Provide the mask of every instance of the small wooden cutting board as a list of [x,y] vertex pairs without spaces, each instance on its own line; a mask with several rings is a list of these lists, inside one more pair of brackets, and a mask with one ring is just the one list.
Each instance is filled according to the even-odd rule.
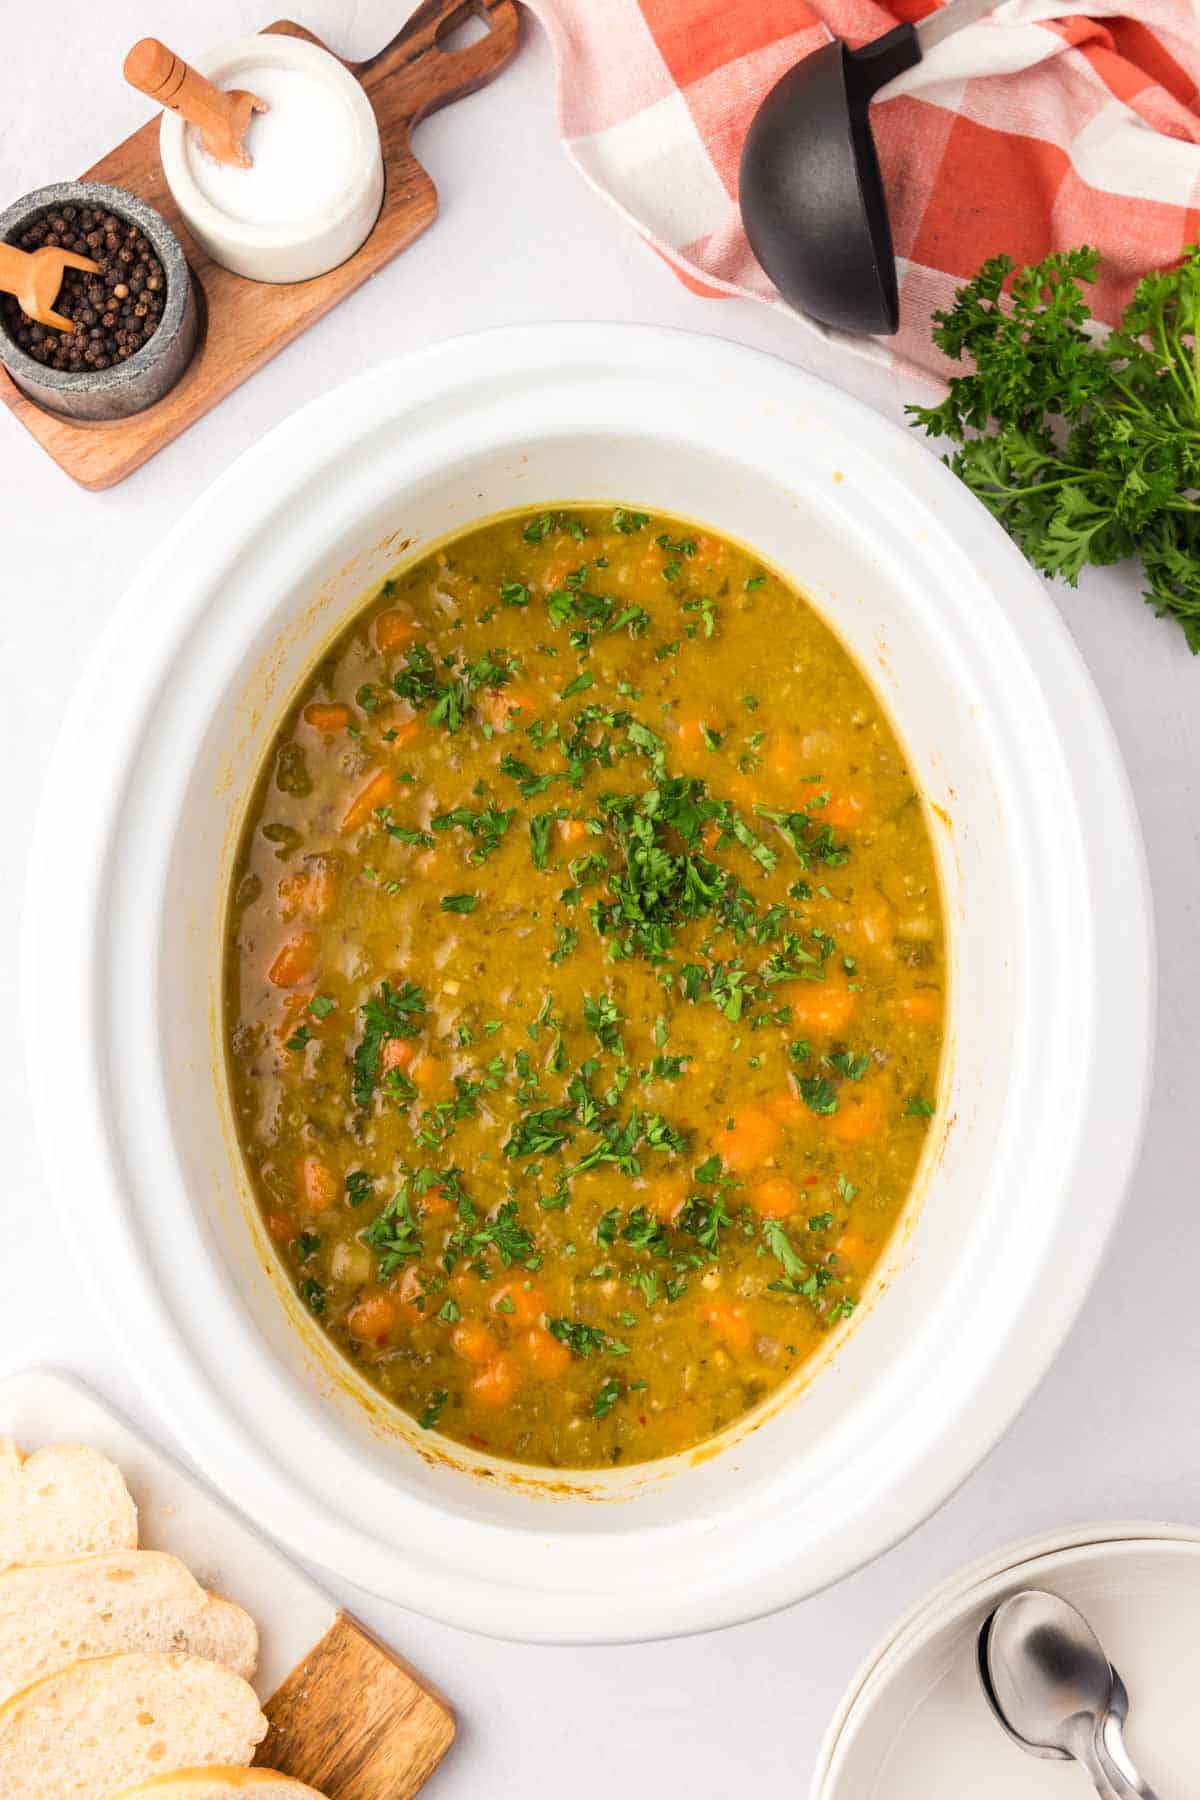
[[50,1442],[89,1443],[118,1463],[137,1506],[141,1547],[171,1552],[185,1562],[199,1581],[249,1610],[260,1630],[260,1662],[254,1684],[270,1726],[255,1763],[284,1771],[337,1800],[410,1800],[444,1757],[455,1736],[455,1718],[446,1700],[253,1529],[77,1379],[57,1371],[33,1370],[0,1381],[0,1430],[29,1452]]
[[[191,269],[205,324],[190,368],[160,401],[129,418],[98,423],[64,419],[33,404],[0,367],[0,400],[74,481],[96,491],[120,482],[178,436],[311,325],[380,270],[434,221],[438,202],[433,181],[411,151],[411,132],[424,116],[484,86],[508,64],[518,45],[518,16],[513,0],[424,0],[393,40],[372,58],[344,64],[359,79],[375,111],[379,126],[386,187],[379,218],[365,243],[342,265],[310,280],[289,285],[250,282],[211,260],[189,235],[169,190],[159,157],[159,113],[84,172],[83,179],[104,182],[132,192],[158,210],[178,236]],[[457,26],[472,16],[487,26],[486,35],[458,49],[447,42]],[[281,20],[264,28],[329,48],[300,24]],[[119,79],[119,56],[111,78]]]

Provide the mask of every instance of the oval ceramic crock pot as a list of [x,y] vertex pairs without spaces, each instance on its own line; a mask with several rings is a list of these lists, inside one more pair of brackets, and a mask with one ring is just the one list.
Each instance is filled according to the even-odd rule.
[[[214,1483],[268,1532],[345,1580],[464,1627],[535,1640],[618,1641],[691,1631],[751,1617],[815,1591],[886,1547],[937,1506],[998,1438],[1052,1360],[1094,1273],[1136,1152],[1149,1075],[1152,957],[1146,877],[1131,797],[1106,718],[1046,591],[998,526],[920,442],[840,393],[773,359],[712,339],[640,327],[567,325],[508,329],[446,343],[391,363],[305,408],[240,459],[178,523],[132,585],[73,704],[54,762],[31,874],[26,965],[32,1076],[42,1137],[72,1244],[146,1392]],[[220,1053],[220,960],[225,889],[242,808],[287,699],[370,581],[486,514],[571,499],[621,502],[689,517],[749,543],[804,589],[869,671],[907,746],[937,839],[953,953],[951,1043],[921,1191],[876,1292],[811,1381],[704,1452],[622,1471],[541,1477],[445,1447],[379,1402],[298,1310],[259,1228],[232,1135]]]

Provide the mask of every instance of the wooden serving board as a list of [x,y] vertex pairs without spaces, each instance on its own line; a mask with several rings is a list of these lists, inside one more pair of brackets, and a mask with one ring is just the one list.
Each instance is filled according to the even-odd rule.
[[[386,190],[379,218],[369,238],[345,264],[305,283],[273,285],[253,282],[213,263],[190,237],[175,206],[159,161],[159,114],[83,173],[83,179],[101,181],[129,190],[159,210],[179,238],[194,276],[201,305],[201,338],[191,364],[175,388],[154,405],[126,420],[83,424],[58,417],[29,401],[0,367],[0,399],[72,478],[93,491],[114,485],[133,472],[412,242],[436,218],[437,196],[433,181],[411,152],[410,135],[420,118],[488,83],[510,61],[517,45],[518,19],[513,0],[425,0],[398,35],[372,59],[344,65],[361,81],[379,120]],[[487,35],[462,48],[442,50],[440,41],[471,16],[488,25]],[[298,24],[281,20],[266,30],[321,42]]]
[[444,1698],[192,1476],[136,1431],[80,1381],[56,1371],[32,1370],[0,1381],[0,1435],[12,1436],[25,1452],[52,1442],[75,1441],[95,1446],[119,1465],[137,1506],[141,1547],[168,1551],[179,1557],[202,1583],[243,1606],[254,1617],[260,1632],[260,1661],[254,1684],[270,1726],[255,1761],[306,1781],[333,1800],[406,1800],[417,1793],[449,1749],[455,1733],[454,1715]]

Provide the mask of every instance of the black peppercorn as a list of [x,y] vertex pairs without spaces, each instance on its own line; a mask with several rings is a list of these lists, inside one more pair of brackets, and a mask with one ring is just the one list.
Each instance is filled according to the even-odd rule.
[[99,265],[96,273],[66,270],[54,310],[73,321],[71,332],[42,327],[23,312],[14,296],[0,295],[0,324],[21,349],[45,367],[70,371],[106,368],[135,354],[151,338],[161,319],[166,299],[162,267],[148,239],[136,225],[91,208],[71,206],[49,210],[25,225],[18,239],[21,248],[31,251],[50,244],[88,256]]

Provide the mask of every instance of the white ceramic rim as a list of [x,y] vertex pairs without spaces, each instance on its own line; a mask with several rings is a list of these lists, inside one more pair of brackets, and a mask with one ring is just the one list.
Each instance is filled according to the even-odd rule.
[[820,1745],[808,1800],[830,1800],[829,1781],[836,1776],[835,1762],[846,1733],[856,1725],[861,1707],[869,1707],[875,1687],[898,1664],[916,1654],[948,1622],[977,1603],[980,1596],[996,1583],[1007,1585],[1021,1576],[1037,1585],[1052,1579],[1065,1558],[1077,1552],[1134,1547],[1182,1545],[1200,1549],[1200,1527],[1151,1521],[1113,1521],[1043,1533],[990,1554],[961,1569],[912,1606],[871,1651],[850,1682]]
[[[1049,596],[1010,542],[960,484],[914,439],[867,408],[786,364],[726,342],[648,327],[561,325],[508,328],[442,344],[398,360],[310,404],[253,448],[202,496],[152,555],[119,606],[68,714],[54,754],[31,865],[25,958],[26,1038],[39,1132],[63,1209],[64,1233],[151,1404],[165,1406],[188,1453],[234,1501],[296,1551],[358,1584],[460,1626],[541,1641],[626,1641],[707,1629],[773,1611],[827,1584],[887,1548],[944,1500],[995,1443],[1051,1363],[1087,1291],[1118,1211],[1140,1138],[1149,1088],[1153,965],[1148,885],[1136,813],[1108,720]],[[954,1392],[936,1423],[926,1417],[908,1463],[864,1499],[852,1529],[775,1557],[710,1558],[682,1584],[614,1597],[586,1586],[529,1590],[503,1559],[489,1580],[384,1548],[279,1473],[249,1428],[229,1414],[149,1282],[124,1212],[122,1151],[113,1136],[100,1041],[101,974],[93,956],[101,901],[112,875],[111,848],[134,769],[130,760],[157,676],[193,621],[176,584],[213,531],[234,543],[255,524],[256,494],[294,495],[378,421],[449,405],[466,388],[520,380],[522,369],[551,380],[584,367],[596,380],[644,371],[777,398],[901,478],[914,507],[931,510],[968,553],[986,562],[1006,638],[1020,650],[1022,677],[1069,712],[1073,731],[1059,746],[1071,773],[1081,847],[1089,870],[1090,945],[1122,942],[1094,999],[1094,1029],[1082,1081],[1073,1185],[1086,1184],[1089,1233],[1060,1233],[1056,1265],[1034,1267],[1010,1319],[1013,1352],[954,1373]],[[112,740],[100,746],[84,729],[88,708],[102,689],[110,707]],[[1095,1052],[1119,1030],[1126,1049],[1119,1073]],[[81,756],[90,771],[89,808],[75,805]],[[83,995],[84,1024],[64,1038],[48,1022],[78,1016]],[[89,1171],[88,1205],[72,1207],[80,1166]],[[1103,1150],[1088,1147],[1087,1120],[1106,1122]],[[64,808],[77,823],[67,844],[54,825]],[[69,1134],[63,1131],[59,1105],[64,1091],[74,1100]]]
[[249,65],[273,62],[310,73],[344,98],[354,132],[351,173],[338,194],[324,207],[279,226],[260,225],[224,212],[200,189],[189,168],[185,121],[169,109],[162,112],[160,128],[160,154],[168,186],[190,230],[238,254],[267,250],[315,254],[326,241],[339,242],[345,230],[346,215],[359,215],[370,201],[369,231],[378,212],[383,182],[381,145],[376,113],[361,83],[332,52],[307,40],[282,33],[262,33],[232,40],[196,59],[194,66],[213,83],[222,84]]

